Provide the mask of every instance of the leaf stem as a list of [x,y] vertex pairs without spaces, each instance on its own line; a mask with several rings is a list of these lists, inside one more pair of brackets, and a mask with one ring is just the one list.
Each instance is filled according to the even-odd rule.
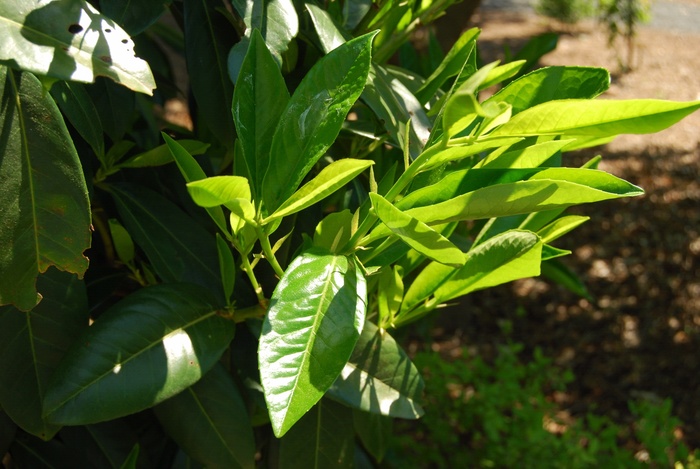
[[268,234],[264,232],[264,231],[260,225],[256,225],[256,229],[261,246],[263,251],[264,256],[268,261],[272,267],[276,275],[280,278],[284,275],[284,271],[277,260],[272,249],[269,238]]
[[241,267],[245,272],[249,279],[253,287],[260,306],[266,309],[267,307],[268,301],[264,296],[262,288],[258,282],[255,276],[254,272],[247,255],[241,254]]

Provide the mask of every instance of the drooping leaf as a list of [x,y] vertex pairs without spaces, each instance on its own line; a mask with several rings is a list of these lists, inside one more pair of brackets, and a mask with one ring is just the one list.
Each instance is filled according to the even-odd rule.
[[267,223],[276,219],[284,217],[300,211],[327,197],[331,194],[345,185],[366,169],[375,163],[370,160],[360,160],[348,158],[335,161],[326,167],[314,178],[303,186],[288,199],[271,215],[265,219],[263,223]]
[[630,100],[592,100],[572,99],[546,102],[528,109],[516,115],[509,121],[492,132],[491,136],[524,136],[547,135],[586,136],[602,138],[622,134],[634,134],[655,133],[668,127],[700,108],[700,101],[690,102],[678,102],[646,99]]
[[218,258],[214,237],[174,204],[157,193],[145,188],[126,183],[110,184],[109,189],[115,201],[123,223],[137,244],[143,249],[156,272],[164,282],[190,282],[214,289],[221,284],[218,265]]
[[310,409],[314,406],[336,379],[347,362],[363,329],[366,306],[366,285],[363,275],[352,259],[313,249],[300,255],[290,264],[272,296],[269,309],[263,325],[258,355],[262,383],[275,436],[281,437]]
[[279,459],[279,469],[286,469],[329,468],[348,469],[354,468],[354,456],[355,448],[352,410],[340,404],[327,399],[322,399],[305,415],[280,440]]
[[82,84],[61,81],[54,84],[51,89],[51,95],[54,99],[63,113],[85,141],[89,144],[99,159],[103,157],[105,152],[104,143],[104,136],[99,115],[96,108],[89,95]]
[[281,117],[272,141],[270,165],[263,181],[263,195],[266,208],[271,213],[295,191],[305,176],[335,140],[348,112],[363,90],[369,70],[371,51],[371,43],[374,33],[370,33],[343,44],[319,60],[305,77],[294,93]]
[[609,73],[606,69],[590,67],[553,66],[539,69],[529,73],[510,83],[487,100],[495,102],[502,101],[511,104],[513,115],[534,106],[548,101],[564,99],[593,99],[609,88],[610,78]]
[[232,112],[252,188],[253,194],[259,196],[262,189],[262,182],[269,165],[272,138],[282,113],[290,99],[286,85],[278,65],[274,60],[259,31],[255,30],[252,34],[248,51],[242,64],[238,82],[233,95]]
[[46,392],[43,409],[48,420],[57,424],[74,425],[94,423],[113,419],[143,410],[179,393],[199,380],[217,361],[233,337],[235,329],[234,323],[220,316],[210,291],[194,284],[163,284],[145,288],[131,294],[104,313],[76,340],[59,365]]
[[407,355],[388,332],[379,330],[373,323],[367,322],[348,362],[344,367],[340,375],[328,392],[329,396],[350,406],[367,412],[405,419],[418,419],[424,412],[420,404],[424,385],[420,374]]
[[54,78],[90,83],[98,76],[105,76],[135,91],[151,95],[156,86],[148,64],[135,56],[133,41],[119,25],[99,12],[84,0],[39,2],[32,0],[20,0],[0,3],[0,35],[4,42],[0,58],[0,63]]
[[35,287],[36,277],[53,265],[59,269],[83,276],[89,262],[82,254],[90,245],[90,212],[87,189],[80,162],[68,131],[54,102],[45,92],[39,81],[29,73],[19,73],[0,65],[0,124],[3,128],[0,138],[0,217],[0,304],[13,304],[21,310],[27,311],[34,307],[41,298]]
[[247,179],[240,176],[216,176],[191,182],[187,184],[188,191],[195,202],[202,207],[215,207],[221,205],[225,206],[239,217],[249,220],[253,219],[255,215],[255,209],[251,201],[251,190]]
[[234,127],[230,109],[233,93],[233,85],[228,73],[227,56],[236,39],[236,35],[231,25],[223,15],[215,9],[221,3],[215,0],[195,0],[184,2],[185,49],[192,92],[197,103],[202,110],[201,117],[206,125],[221,143],[228,148],[233,148],[234,134]]
[[21,312],[10,306],[0,307],[0,407],[25,431],[45,440],[51,439],[60,427],[46,421],[42,416],[42,403],[49,380],[63,355],[82,330],[88,326],[88,315],[87,296],[83,282],[78,280],[74,275],[52,269],[39,277],[37,285],[44,295],[42,302],[29,312]]
[[166,11],[165,7],[170,4],[172,0],[141,0],[137,2],[130,0],[101,0],[100,5],[102,12],[120,25],[131,35],[136,35],[142,32],[158,20],[161,15]]
[[425,224],[396,208],[378,194],[371,193],[370,197],[374,211],[378,217],[394,234],[411,247],[432,260],[455,267],[464,265],[464,256],[461,250],[446,238]]
[[217,364],[198,382],[181,393],[159,404],[154,410],[161,424],[169,435],[192,457],[207,467],[234,468],[251,469],[255,467],[255,442],[246,406],[234,381],[222,365]]

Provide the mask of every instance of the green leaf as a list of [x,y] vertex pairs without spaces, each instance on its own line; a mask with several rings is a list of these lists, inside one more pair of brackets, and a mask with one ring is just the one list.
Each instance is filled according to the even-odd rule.
[[412,248],[434,261],[455,267],[464,265],[464,256],[461,250],[455,246],[446,238],[425,224],[396,208],[378,194],[370,193],[370,197],[374,211],[378,217],[391,231]]
[[336,399],[352,407],[364,411],[399,418],[418,419],[424,412],[419,402],[422,396],[424,384],[418,371],[407,355],[388,332],[380,330],[372,322],[367,322],[348,362],[328,393],[329,397]]
[[154,409],[159,421],[169,436],[193,458],[208,467],[227,468],[255,468],[255,443],[251,425],[244,401],[234,381],[222,365],[217,364],[198,382],[181,393],[159,404]]
[[539,230],[537,233],[545,244],[555,240],[576,228],[590,219],[590,217],[586,216],[571,215],[569,216],[561,217]]
[[492,69],[486,78],[479,86],[478,90],[483,90],[494,85],[499,84],[517,74],[522,69],[526,62],[525,60],[519,60],[498,66]]
[[548,101],[567,99],[593,99],[609,88],[610,80],[609,72],[603,68],[562,66],[552,66],[535,70],[512,82],[489,98],[486,102],[505,102],[512,105],[512,113],[515,115],[525,110]]
[[80,337],[66,354],[55,373],[44,398],[44,413],[50,422],[67,425],[78,425],[110,420],[146,409],[182,391],[196,382],[215,364],[232,339],[235,331],[234,323],[220,316],[208,290],[192,284],[163,284],[145,288],[133,293],[101,315]]
[[513,230],[496,236],[479,245],[469,252],[469,256],[464,266],[453,273],[434,293],[436,302],[442,303],[478,290],[502,284],[517,279],[539,275],[542,249],[542,243],[538,236],[530,232]]
[[251,182],[253,194],[258,197],[261,193],[263,179],[269,165],[272,138],[281,116],[290,98],[284,79],[279,68],[259,32],[255,30],[252,35],[248,51],[242,64],[238,82],[233,95],[232,112],[237,132],[243,151],[243,155]]
[[482,114],[481,107],[476,98],[476,93],[480,85],[484,82],[491,72],[496,67],[497,61],[481,68],[472,75],[457,89],[450,95],[445,104],[442,119],[442,124],[446,136],[450,138],[456,135],[470,125],[478,115]]
[[234,290],[236,274],[236,267],[233,255],[229,245],[217,232],[216,238],[217,242],[217,246],[221,276],[225,298],[227,302],[230,302]]
[[214,237],[174,204],[157,193],[145,188],[124,183],[110,185],[109,190],[115,201],[123,223],[136,243],[143,249],[157,274],[166,282],[185,282],[194,283],[214,289],[221,285]]
[[288,199],[271,215],[264,220],[262,224],[266,224],[272,221],[292,214],[300,211],[322,200],[349,182],[369,167],[375,163],[370,160],[362,160],[347,158],[332,162],[327,166],[315,177],[296,192]]
[[132,35],[136,35],[142,32],[158,20],[161,15],[166,11],[165,6],[170,4],[172,0],[141,0],[137,2],[130,0],[101,0],[100,5],[101,9],[105,15],[115,21]]
[[48,382],[61,358],[71,344],[88,324],[88,313],[87,296],[84,284],[71,274],[51,269],[39,278],[38,286],[44,296],[43,301],[29,312],[21,312],[10,306],[0,307],[0,406],[23,430],[45,440],[51,439],[60,427],[46,421],[42,416],[42,403]]
[[91,425],[63,427],[58,437],[65,443],[67,448],[81,455],[87,462],[86,467],[94,467],[119,469],[128,458],[133,447],[137,445],[138,440],[133,428],[123,418]]
[[222,205],[226,206],[230,210],[238,216],[247,220],[253,220],[255,216],[255,209],[251,201],[251,193],[248,181],[246,178],[239,176],[216,176],[187,183],[187,188],[193,200],[199,205],[206,208]]
[[[207,178],[207,176],[194,158],[187,149],[163,132],[162,135],[178,167],[186,182],[191,182]],[[217,226],[223,233],[228,233],[227,222],[221,207],[207,207],[206,210]]]
[[326,216],[316,227],[313,237],[313,245],[331,252],[337,254],[339,249],[343,247],[351,237],[353,213],[348,209],[338,212],[334,212]]
[[220,142],[228,148],[233,148],[235,132],[230,108],[233,94],[233,84],[228,74],[227,58],[230,48],[234,45],[236,34],[224,15],[215,9],[221,4],[216,0],[193,0],[184,2],[184,18],[185,48],[187,64],[193,96],[202,112],[200,117]]
[[362,330],[366,309],[366,281],[352,259],[313,249],[300,255],[290,264],[271,297],[269,310],[263,325],[258,351],[261,380],[274,432],[277,437],[284,435],[307,411],[313,407],[333,383],[347,362]]
[[41,299],[35,287],[37,275],[47,270],[50,266],[82,276],[89,264],[83,253],[90,245],[90,210],[87,189],[80,161],[60,113],[53,100],[45,92],[39,81],[32,74],[15,72],[0,65],[0,120],[3,130],[0,140],[0,197],[2,201],[0,235],[0,304],[12,304],[24,311],[32,309]]
[[451,146],[439,152],[432,156],[421,166],[419,171],[422,172],[439,167],[447,163],[461,160],[476,155],[485,151],[500,147],[507,147],[523,140],[521,137],[507,137],[498,139],[492,139],[454,146]]
[[51,89],[51,95],[54,99],[63,113],[80,135],[91,147],[99,159],[103,159],[105,151],[103,131],[99,115],[95,106],[83,85],[78,83],[64,82],[56,82]]
[[133,261],[135,254],[135,248],[133,242],[127,230],[121,225],[117,219],[110,219],[108,221],[110,233],[117,255],[120,261],[126,264]]
[[556,140],[554,141],[531,145],[521,149],[506,151],[496,151],[492,153],[479,163],[478,167],[495,169],[500,168],[504,169],[511,168],[535,168],[542,165],[553,156],[574,140]]
[[396,265],[391,268],[384,268],[379,275],[377,298],[377,307],[379,319],[379,326],[384,329],[388,328],[392,325],[394,316],[400,309],[404,293],[403,270],[400,266]]
[[388,417],[380,415],[357,410],[353,410],[353,422],[355,431],[363,446],[372,457],[380,464],[392,442],[392,419]]
[[123,463],[120,467],[120,469],[137,469],[137,462],[139,458],[140,450],[140,444],[135,444],[132,449]]
[[658,100],[583,100],[573,99],[547,102],[528,109],[516,115],[508,122],[492,132],[490,136],[526,136],[555,135],[605,137],[621,134],[634,134],[655,133],[668,127],[700,108],[700,101],[690,102],[678,102]]
[[[172,153],[168,144],[164,144],[157,147],[137,155],[117,165],[119,168],[130,168],[153,167],[161,166],[175,161]],[[202,155],[208,150],[210,144],[195,140],[190,140],[184,139],[176,142],[190,155]]]
[[[319,39],[321,48],[326,54],[346,42],[349,38],[335,23],[329,12],[314,4],[306,3],[305,6],[308,11]],[[345,8],[349,3],[356,3],[354,2],[349,2],[344,5]]]
[[136,95],[125,88],[116,84],[113,82],[102,77],[97,77],[94,84],[85,87],[93,102],[100,118],[103,130],[116,145],[118,145],[128,130],[130,130],[134,117],[136,102]]
[[340,404],[327,399],[322,399],[280,440],[279,459],[279,469],[286,469],[331,468],[346,469],[354,468],[354,458],[355,448],[352,410]]
[[135,91],[151,95],[156,86],[148,64],[134,55],[134,43],[122,28],[112,20],[102,15],[87,2],[81,0],[37,3],[33,0],[19,0],[11,2],[3,2],[0,6],[0,35],[4,42],[0,58],[0,63],[54,78],[83,82],[93,82],[96,76],[105,76]]
[[281,117],[273,138],[271,150],[272,159],[263,183],[263,195],[266,208],[271,213],[294,192],[307,174],[335,140],[348,112],[363,90],[369,71],[371,52],[371,41],[376,33],[370,33],[343,44],[318,61],[304,78],[294,93]]
[[6,454],[15,438],[17,431],[17,426],[4,411],[0,410],[0,454]]
[[557,260],[542,262],[542,275],[558,284],[563,286],[574,293],[593,302],[595,300],[588,290],[584,282],[578,276],[562,263]]

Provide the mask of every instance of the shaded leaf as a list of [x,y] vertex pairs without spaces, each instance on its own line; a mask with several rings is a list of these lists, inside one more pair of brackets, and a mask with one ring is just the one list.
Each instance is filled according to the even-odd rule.
[[353,410],[353,422],[355,431],[361,441],[363,446],[372,456],[377,462],[381,463],[391,443],[392,435],[392,419],[385,416],[357,410]]
[[229,244],[217,233],[216,237],[220,271],[224,292],[224,296],[227,302],[231,301],[232,296],[235,284],[236,272],[236,267],[233,255]]
[[0,124],[2,128],[0,135],[0,217],[0,280],[0,304],[13,304],[21,310],[28,311],[41,299],[35,288],[36,276],[52,266],[82,276],[89,263],[82,253],[90,246],[90,212],[87,189],[80,161],[56,104],[45,92],[39,81],[30,73],[18,73],[0,65]]
[[[136,168],[161,166],[173,162],[174,158],[172,153],[168,144],[164,144],[157,147],[137,155],[117,165],[119,168]],[[201,155],[205,153],[210,146],[210,144],[195,140],[190,140],[184,139],[176,142],[190,155]]]
[[136,102],[136,96],[127,89],[116,84],[102,77],[97,77],[94,84],[84,87],[91,97],[100,118],[103,130],[115,144],[119,144],[130,127],[134,117]]
[[120,469],[130,455],[132,449],[137,443],[137,438],[132,427],[122,419],[90,425],[64,427],[59,434],[60,438],[70,450],[80,454],[89,463],[88,467]]
[[61,81],[54,84],[51,89],[51,95],[54,99],[63,113],[80,135],[91,147],[99,159],[103,158],[105,150],[104,145],[104,136],[99,115],[95,106],[83,85],[75,83]]
[[44,401],[44,412],[49,421],[66,425],[89,424],[113,419],[146,409],[182,391],[196,382],[215,364],[232,339],[235,331],[234,323],[220,316],[209,291],[194,284],[162,284],[138,290],[116,304],[100,316],[74,343],[61,362],[47,390]]
[[314,406],[339,375],[351,354],[363,327],[366,308],[366,284],[363,276],[352,260],[344,256],[337,256],[321,250],[313,249],[300,255],[290,264],[272,296],[260,339],[258,355],[262,383],[275,436],[281,437],[310,409]]
[[136,35],[142,32],[158,20],[161,15],[166,11],[165,7],[170,4],[172,0],[141,0],[137,2],[130,0],[101,0],[100,5],[102,12],[107,16],[116,22],[132,35]]
[[135,91],[151,95],[156,86],[153,76],[147,62],[136,57],[134,51],[134,43],[122,28],[112,20],[102,15],[91,5],[84,0],[39,2],[32,0],[19,0],[0,4],[0,37],[3,37],[4,45],[0,54],[0,63],[63,80],[93,82],[96,76],[105,76]]

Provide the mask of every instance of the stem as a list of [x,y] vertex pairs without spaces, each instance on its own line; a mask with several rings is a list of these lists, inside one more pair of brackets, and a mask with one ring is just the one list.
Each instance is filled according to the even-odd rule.
[[255,275],[252,267],[250,263],[247,255],[241,255],[241,267],[246,273],[253,287],[260,306],[267,310],[268,301],[264,296],[262,288],[259,284]]
[[269,237],[262,229],[259,224],[258,226],[257,224],[256,229],[261,246],[265,257],[268,261],[272,267],[276,275],[280,278],[284,275],[284,271],[278,262],[272,250],[270,242]]

